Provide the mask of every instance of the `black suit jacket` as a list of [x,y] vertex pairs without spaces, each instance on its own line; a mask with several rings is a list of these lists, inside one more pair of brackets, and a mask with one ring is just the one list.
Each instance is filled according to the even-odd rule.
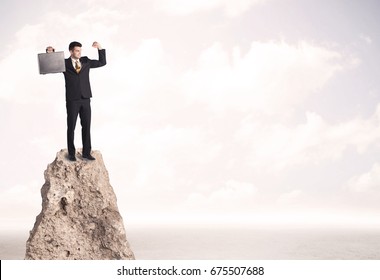
[[81,69],[79,73],[77,73],[72,63],[71,57],[65,59],[66,70],[67,71],[63,72],[65,78],[66,96],[66,101],[71,101],[78,100],[82,98],[88,98],[92,97],[89,75],[90,68],[95,68],[100,67],[106,65],[106,54],[105,49],[101,49],[103,50],[98,50],[99,60],[92,60],[85,56],[80,58],[81,65]]

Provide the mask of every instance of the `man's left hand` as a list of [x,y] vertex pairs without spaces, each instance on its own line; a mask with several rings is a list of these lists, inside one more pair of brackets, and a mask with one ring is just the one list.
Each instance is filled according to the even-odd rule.
[[99,43],[95,41],[94,43],[93,41],[92,47],[97,48],[99,50],[101,50],[102,49],[100,44]]

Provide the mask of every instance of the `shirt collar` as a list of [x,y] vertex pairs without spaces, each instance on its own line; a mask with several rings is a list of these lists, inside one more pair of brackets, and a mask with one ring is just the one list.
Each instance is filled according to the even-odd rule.
[[80,61],[80,59],[75,59],[71,57],[72,62],[75,63],[77,61],[81,62]]

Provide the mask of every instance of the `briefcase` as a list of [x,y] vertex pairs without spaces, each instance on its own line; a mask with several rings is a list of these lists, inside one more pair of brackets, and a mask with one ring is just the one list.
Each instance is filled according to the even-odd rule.
[[40,74],[44,74],[55,73],[65,72],[65,64],[64,53],[62,50],[61,52],[43,53],[38,54],[38,58],[39,70]]

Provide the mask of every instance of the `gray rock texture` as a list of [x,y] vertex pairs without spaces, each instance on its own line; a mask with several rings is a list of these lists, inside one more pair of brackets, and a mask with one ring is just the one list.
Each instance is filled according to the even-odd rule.
[[72,260],[111,259],[134,259],[134,255],[127,241],[122,218],[118,210],[116,197],[110,182],[100,151],[93,151],[92,155],[97,159],[93,161],[85,160],[77,153],[77,162],[67,160],[67,150],[61,150],[54,161],[48,165],[45,175],[45,183],[41,188],[42,202],[42,211],[37,217],[33,228],[27,241],[25,259],[42,259],[46,260],[57,259],[63,260],[68,259]]

